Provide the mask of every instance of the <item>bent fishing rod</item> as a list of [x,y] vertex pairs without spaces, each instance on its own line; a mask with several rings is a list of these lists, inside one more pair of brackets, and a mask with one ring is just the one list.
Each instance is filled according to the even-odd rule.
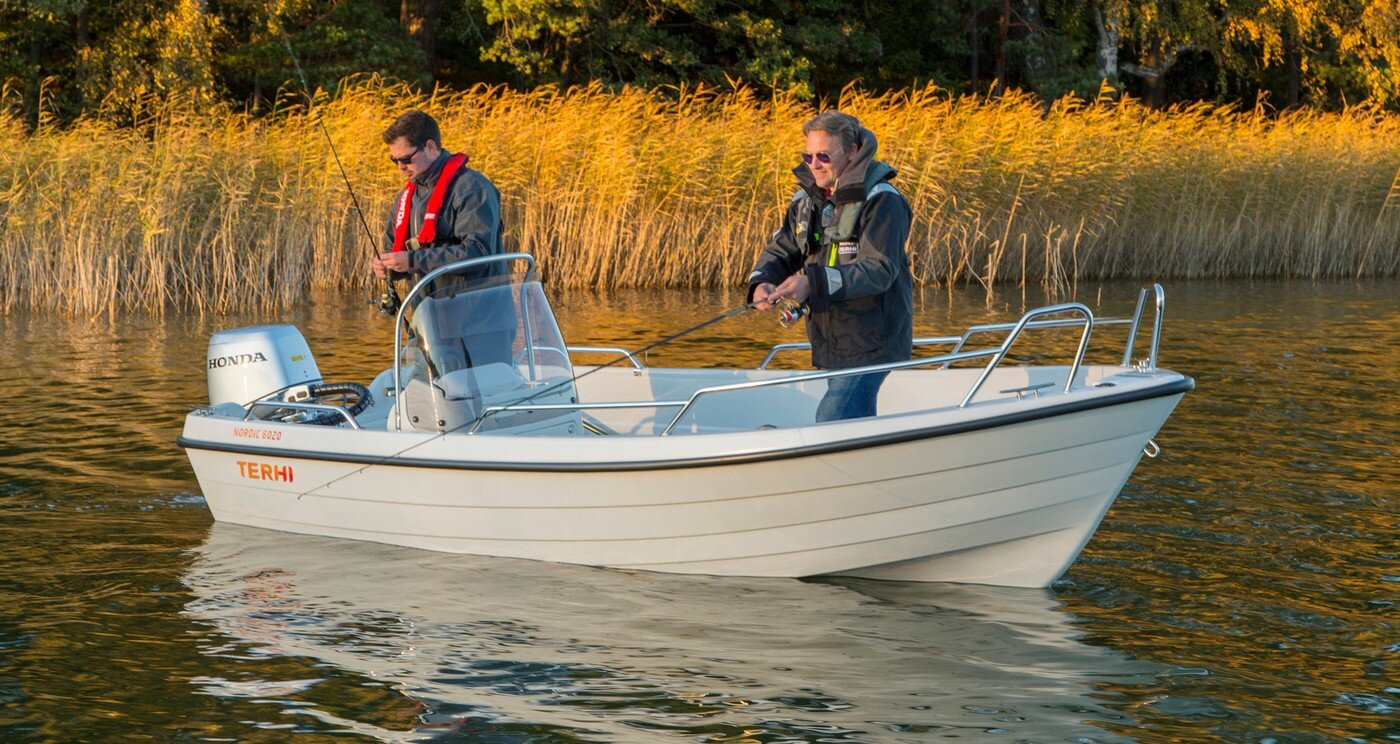
[[[319,114],[312,112],[326,140],[349,194],[372,251],[375,251],[376,240],[369,226],[354,189],[323,119]],[[385,290],[377,302],[371,299],[371,304],[376,304],[382,315],[395,315],[402,303],[394,287],[392,278],[386,272],[385,281]],[[284,29],[279,29],[303,88],[310,112],[314,102],[307,79]]]
[[[670,343],[690,334],[768,303],[764,300],[752,302],[738,306],[716,316],[598,366],[582,374],[546,387],[500,410],[517,410],[528,407],[527,403],[538,397],[567,385],[572,385],[592,374]],[[485,411],[474,419],[452,428],[379,459],[299,494],[297,499],[360,473],[370,468],[398,458],[422,446],[479,422],[486,416]]]

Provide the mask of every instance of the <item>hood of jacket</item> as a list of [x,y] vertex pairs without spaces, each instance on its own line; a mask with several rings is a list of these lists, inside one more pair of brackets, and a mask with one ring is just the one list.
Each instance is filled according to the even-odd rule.
[[[893,178],[898,172],[886,163],[875,160],[879,142],[872,131],[862,128],[858,134],[857,151],[837,181],[831,200],[838,205],[847,203],[864,201],[869,190],[882,181]],[[823,190],[817,186],[808,166],[800,163],[792,170],[801,186],[816,199],[821,200],[826,198]]]

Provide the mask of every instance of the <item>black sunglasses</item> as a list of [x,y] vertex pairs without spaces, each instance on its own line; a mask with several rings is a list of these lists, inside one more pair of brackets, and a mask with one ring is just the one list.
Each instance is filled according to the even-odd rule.
[[831,155],[824,151],[813,154],[811,153],[803,153],[801,157],[804,163],[808,165],[812,164],[814,158],[824,164],[829,164],[831,161]]
[[390,154],[389,158],[394,164],[401,165],[408,165],[412,160],[423,149],[421,145],[411,153],[402,157],[395,157]]

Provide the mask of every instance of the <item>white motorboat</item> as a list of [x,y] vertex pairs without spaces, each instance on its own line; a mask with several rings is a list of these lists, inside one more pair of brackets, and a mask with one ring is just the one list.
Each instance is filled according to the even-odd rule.
[[[1080,302],[1033,309],[1014,323],[974,326],[957,336],[919,339],[913,360],[834,372],[769,369],[774,354],[805,345],[781,344],[755,369],[647,368],[635,354],[616,349],[620,365],[574,366],[570,354],[610,350],[565,345],[528,254],[512,254],[452,264],[430,273],[412,289],[396,320],[393,364],[368,385],[324,383],[307,343],[293,326],[260,326],[216,333],[208,349],[210,406],[189,413],[179,444],[186,449],[215,520],[278,530],[388,543],[431,550],[678,573],[787,577],[826,575],[1040,587],[1054,581],[1074,561],[1179,399],[1195,385],[1189,377],[1156,367],[1165,294],[1159,284],[1142,290],[1132,319],[1099,320]],[[817,424],[813,413],[831,377],[888,370],[875,417]],[[1002,362],[1025,332],[1054,327],[1082,328],[1068,364],[1013,366]],[[1121,363],[1085,364],[1093,330],[1112,323],[1129,326]],[[436,287],[465,273],[496,269],[509,262],[525,263],[526,271]],[[1146,358],[1133,362],[1135,342],[1149,306],[1153,323]],[[1002,340],[977,348],[974,338]]]

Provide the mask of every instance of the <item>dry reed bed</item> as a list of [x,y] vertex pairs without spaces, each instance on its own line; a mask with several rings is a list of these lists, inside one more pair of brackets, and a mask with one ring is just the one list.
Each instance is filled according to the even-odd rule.
[[[1397,276],[1400,272],[1399,118],[1370,108],[1272,115],[1200,106],[1155,113],[1132,101],[1114,105],[1057,104],[1048,111],[1029,98],[952,98],[931,89],[879,96],[847,91],[840,104],[880,135],[882,157],[901,170],[897,182],[915,208],[911,249],[917,278],[926,283],[1033,281],[1061,288],[1082,279],[1136,278]],[[114,311],[281,309],[299,301],[310,287],[366,287],[369,244],[314,117],[298,107],[257,119],[221,112],[153,111],[142,127],[120,129],[92,120],[25,134],[17,120],[0,118],[0,308],[43,307],[80,315]],[[748,92],[477,89],[421,95],[370,80],[350,86],[313,109],[323,117],[377,236],[401,178],[386,160],[378,133],[402,109],[420,105],[440,118],[448,148],[462,150],[502,188],[509,245],[536,254],[551,283],[570,286],[637,287],[739,285],[794,189],[790,170],[801,147],[799,126],[812,110],[791,100],[758,98]]]

